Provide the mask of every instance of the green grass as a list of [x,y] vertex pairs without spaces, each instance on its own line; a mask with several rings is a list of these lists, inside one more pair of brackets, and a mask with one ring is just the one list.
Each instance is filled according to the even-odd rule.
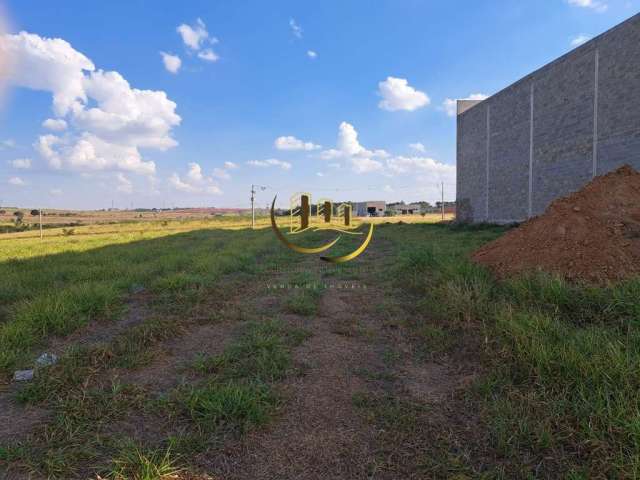
[[358,409],[371,421],[375,421],[381,428],[386,429],[400,431],[406,431],[419,428],[419,424],[421,412],[428,412],[427,407],[391,396],[374,396],[369,393],[359,392],[352,396],[352,403]]
[[[46,478],[74,478],[88,465],[104,467],[106,451],[114,461],[102,476],[142,479],[172,475],[182,457],[215,445],[226,431],[244,432],[272,421],[281,405],[276,383],[296,372],[291,351],[310,334],[275,320],[245,322],[220,355],[198,357],[187,373],[196,378],[159,400],[132,384],[96,381],[106,370],[139,368],[161,352],[161,342],[180,335],[187,324],[203,317],[212,322],[227,314],[217,308],[218,300],[232,295],[245,283],[301,258],[284,250],[269,231],[209,228],[216,225],[180,223],[178,231],[158,225],[108,226],[116,233],[79,228],[75,235],[40,240],[17,237],[0,241],[0,375],[7,378],[14,368],[30,367],[53,336],[65,337],[93,321],[111,323],[127,314],[125,305],[141,285],[148,318],[103,344],[71,348],[56,365],[36,370],[36,379],[17,393],[23,403],[46,406],[54,416],[27,440],[0,446],[0,465],[17,465]],[[488,434],[455,442],[448,432],[425,432],[430,412],[420,405],[392,395],[353,397],[355,409],[377,428],[385,447],[373,468],[395,468],[409,457],[404,476],[418,472],[426,477],[477,475],[481,478],[640,478],[640,280],[634,279],[609,287],[591,287],[540,274],[499,282],[487,271],[469,261],[471,251],[505,231],[501,226],[377,225],[371,250],[384,246],[387,255],[376,258],[378,281],[387,294],[375,311],[387,329],[406,329],[418,348],[401,356],[393,344],[379,350],[386,367],[381,374],[364,370],[355,373],[368,380],[389,384],[405,355],[416,355],[415,361],[462,354],[485,371],[465,400],[482,421],[477,430]],[[151,445],[128,444],[116,449],[100,430],[134,412],[155,413],[181,425],[181,430]],[[301,288],[281,291],[286,312],[315,316],[323,289]],[[282,268],[283,282],[304,285],[319,283],[319,277],[312,273],[291,274]],[[327,273],[332,278],[352,278],[356,270],[347,268]],[[410,450],[415,439],[434,449]]]
[[297,346],[308,337],[309,333],[302,329],[287,327],[281,322],[276,320],[259,321],[252,322],[245,326],[243,332],[238,339],[225,349],[223,354],[215,356],[200,356],[192,366],[202,373],[214,373],[225,379],[234,379],[243,378],[259,382],[271,382],[284,378],[291,370],[291,348]]
[[352,403],[357,413],[368,423],[374,427],[377,449],[370,469],[380,476],[391,478],[443,478],[461,480],[476,478],[501,478],[493,475],[486,476],[480,475],[467,465],[464,448],[449,449],[447,432],[430,423],[434,415],[428,405],[405,398],[392,395],[373,395],[369,392],[360,392],[353,395]]
[[179,459],[175,458],[170,448],[153,450],[146,450],[133,442],[129,441],[120,450],[112,461],[112,466],[103,474],[105,479],[116,480],[167,480],[173,478],[183,470],[177,466]]
[[315,315],[319,307],[319,303],[324,287],[319,275],[309,272],[300,272],[290,276],[288,283],[290,289],[285,291],[287,295],[285,305],[288,311],[299,315],[308,316]]
[[14,369],[31,367],[37,348],[42,348],[50,337],[67,335],[94,320],[111,321],[124,313],[122,306],[133,286],[142,286],[161,303],[173,309],[185,311],[199,302],[224,274],[255,271],[255,256],[268,251],[276,251],[279,247],[268,230],[197,230],[170,235],[155,231],[145,233],[146,226],[141,226],[142,235],[129,233],[75,237],[55,237],[40,243],[19,238],[3,241],[0,257],[0,328],[0,375],[9,376]]
[[272,387],[274,381],[280,380],[292,372],[291,349],[306,339],[309,334],[301,329],[288,327],[278,320],[253,321],[243,326],[242,332],[235,341],[230,344],[220,356],[199,356],[191,367],[209,378],[200,384],[180,387],[169,395],[164,405],[172,413],[184,414],[196,425],[205,430],[231,430],[243,432],[251,428],[268,423],[279,400]]
[[[203,312],[208,312],[237,291],[238,284],[256,272],[256,255],[268,258],[271,252],[281,252],[269,231],[223,230],[199,230],[153,239],[101,246],[97,249],[39,257],[26,250],[22,259],[0,263],[0,269],[17,281],[0,285],[0,294],[12,300],[1,312],[4,323],[0,324],[1,373],[6,375],[17,366],[32,366],[37,353],[52,336],[66,336],[94,319],[107,323],[128,314],[124,301],[142,289],[144,311],[140,320],[106,342],[71,346],[53,366],[37,368],[35,380],[24,385],[17,391],[17,399],[24,404],[41,405],[52,412],[52,418],[37,428],[28,439],[0,446],[0,465],[20,466],[23,470],[50,478],[74,478],[90,467],[104,465],[113,438],[104,429],[135,411],[144,413],[153,400],[145,390],[113,379],[107,383],[104,375],[108,370],[140,368],[163,352],[156,347],[164,341],[177,336]],[[284,375],[284,371],[269,376],[267,368],[289,368],[290,356],[287,348],[305,337],[300,331],[286,331],[278,322],[266,322],[247,333],[256,348],[255,363],[271,362],[254,375],[255,383],[238,377],[226,382],[218,382],[214,392],[211,382],[183,391],[183,404],[194,423],[201,426],[208,423],[243,430],[266,420],[277,400],[266,381]],[[109,478],[160,478],[163,462],[155,450],[130,449],[113,455],[123,460],[110,470]],[[243,369],[251,368],[237,352],[231,356],[245,362]],[[290,261],[292,254],[280,255],[282,263]],[[274,347],[270,354],[258,355],[270,345]],[[69,242],[67,237],[59,237],[56,242]]]
[[24,403],[34,404],[45,401],[56,400],[70,396],[75,389],[83,385],[87,379],[99,372],[111,368],[133,368],[141,366],[149,362],[153,354],[152,347],[156,344],[178,334],[182,327],[173,320],[155,319],[151,318],[118,335],[109,343],[71,348],[55,365],[37,369],[35,380],[25,385],[17,394],[17,399]]
[[640,335],[638,331],[640,315],[640,280],[632,280],[613,286],[600,288],[573,284],[552,276],[536,275],[498,283],[485,269],[469,263],[468,254],[485,241],[497,236],[503,229],[489,226],[479,229],[452,228],[438,226],[404,225],[402,241],[390,230],[379,229],[398,249],[399,262],[395,274],[396,284],[408,287],[411,298],[417,299],[416,311],[424,313],[412,325],[427,343],[464,332],[475,335],[477,345],[487,356],[490,372],[476,387],[494,443],[502,454],[511,459],[514,477],[522,478],[538,475],[566,475],[575,478],[639,478],[640,474]]
[[245,383],[231,381],[227,383],[213,382],[199,387],[189,387],[180,393],[179,401],[187,414],[194,423],[205,430],[214,430],[219,428],[245,431],[252,427],[263,425],[268,421],[277,401],[276,397],[267,385],[258,383]]
[[32,348],[40,344],[42,340],[54,335],[63,336],[88,323],[91,319],[99,316],[112,318],[113,311],[118,309],[116,302],[118,298],[116,287],[102,282],[94,282],[89,284],[73,285],[56,292],[47,291],[32,299],[14,303],[10,320],[0,326],[0,372],[6,372],[15,366],[28,366],[28,358]]
[[0,446],[0,466],[4,462],[30,472],[49,478],[77,478],[82,467],[94,467],[102,462],[106,439],[97,433],[103,428],[122,418],[133,409],[141,409],[146,401],[145,392],[135,386],[114,382],[110,385],[99,386],[86,384],[80,381],[82,377],[78,374],[61,388],[50,392],[45,390],[31,391],[24,399],[30,402],[46,398],[48,407],[53,411],[52,420],[41,425],[26,439]]

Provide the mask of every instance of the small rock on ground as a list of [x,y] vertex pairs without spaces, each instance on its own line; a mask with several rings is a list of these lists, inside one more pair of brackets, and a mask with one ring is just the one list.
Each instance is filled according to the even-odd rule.
[[34,370],[32,369],[30,370],[19,370],[14,372],[14,380],[17,381],[29,381],[33,379],[34,375]]

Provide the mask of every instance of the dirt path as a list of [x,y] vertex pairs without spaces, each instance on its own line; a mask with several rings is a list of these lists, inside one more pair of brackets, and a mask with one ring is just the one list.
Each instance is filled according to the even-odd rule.
[[308,328],[312,333],[311,338],[295,350],[295,363],[305,367],[303,375],[289,379],[282,387],[286,402],[277,421],[265,430],[254,432],[217,454],[208,453],[200,460],[206,471],[226,479],[319,479],[398,478],[382,457],[388,449],[380,426],[366,418],[354,403],[356,398],[375,399],[391,396],[405,397],[424,405],[439,404],[466,386],[473,375],[468,368],[456,368],[446,361],[434,362],[416,361],[412,355],[413,347],[401,322],[390,322],[379,304],[393,292],[385,291],[379,280],[382,271],[375,269],[375,262],[389,253],[381,249],[370,255],[364,265],[371,268],[354,280],[340,280],[325,275],[323,279],[329,286],[322,295],[318,316],[310,317],[283,314],[281,307],[270,302],[274,313],[293,326]]
[[[196,374],[185,367],[201,353],[219,355],[237,332],[238,325],[249,319],[279,318],[289,326],[306,329],[312,335],[294,350],[294,363],[301,374],[290,376],[276,386],[283,400],[275,419],[267,426],[238,438],[227,439],[221,448],[215,447],[187,459],[193,468],[217,479],[310,479],[435,478],[419,468],[441,434],[446,435],[451,424],[462,418],[455,400],[458,392],[466,388],[476,375],[474,364],[453,356],[443,355],[425,360],[416,354],[416,345],[406,321],[412,312],[401,307],[388,310],[397,292],[385,278],[394,258],[387,245],[380,242],[362,260],[352,279],[328,274],[317,258],[301,258],[302,266],[319,274],[326,286],[319,299],[318,314],[310,316],[290,314],[285,302],[292,292],[270,290],[266,283],[286,283],[289,274],[262,275],[254,282],[234,283],[233,276],[227,277],[229,294],[221,299],[215,296],[190,311],[180,335],[154,345],[151,363],[136,369],[110,369],[103,373],[105,379],[136,385],[153,397],[158,397],[180,384],[196,381]],[[175,425],[146,412],[133,411],[109,427],[108,432],[156,447],[175,430]],[[62,351],[68,344],[107,341],[149,317],[144,295],[131,301],[128,315],[109,326],[93,325],[55,345],[53,351]],[[49,415],[45,409],[26,409],[12,403],[9,394],[0,394],[0,441],[24,436]],[[388,420],[380,410],[388,399],[399,406]],[[394,422],[406,423],[405,409],[411,414],[411,424],[397,431]],[[461,419],[458,430],[467,428],[473,421]],[[414,415],[414,411],[428,411],[428,416]],[[21,418],[17,424],[11,418]]]
[[266,478],[366,478],[368,466],[372,463],[370,436],[366,425],[353,413],[352,396],[367,389],[366,382],[355,373],[363,365],[373,365],[378,361],[374,345],[335,332],[335,323],[338,319],[336,306],[340,306],[340,315],[352,317],[351,307],[341,299],[349,295],[335,290],[328,290],[321,300],[320,315],[310,318],[288,315],[283,317],[291,326],[308,328],[313,336],[295,351],[295,363],[304,367],[304,375],[290,379],[281,387],[287,401],[278,421],[266,431],[252,433],[245,439],[220,456],[209,459],[209,464],[221,477],[231,479]]

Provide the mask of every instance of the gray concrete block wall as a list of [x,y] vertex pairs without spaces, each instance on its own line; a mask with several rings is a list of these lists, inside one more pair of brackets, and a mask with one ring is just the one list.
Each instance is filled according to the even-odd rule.
[[486,178],[486,131],[486,122],[487,114],[486,107],[478,106],[471,109],[466,115],[457,117],[458,127],[458,136],[457,199],[457,216],[461,221],[472,222],[486,219],[486,203],[487,199]]
[[593,177],[594,85],[595,59],[594,52],[588,52],[577,57],[570,58],[539,74],[534,80],[533,163],[532,214],[537,215],[544,211],[551,201],[561,195],[578,190]]
[[458,217],[460,221],[505,223],[520,221],[543,212],[554,199],[580,189],[595,176],[608,172],[626,163],[640,170],[640,14],[630,19],[524,78],[475,106],[465,105],[458,113],[457,164],[457,189]]
[[626,163],[630,163],[636,168],[640,168],[640,18],[634,17],[632,21],[598,39],[597,46],[599,53],[597,136],[597,173],[601,174],[612,170]]
[[525,219],[528,214],[530,138],[530,84],[523,82],[497,94],[491,103],[491,115],[489,151],[489,220],[497,223],[507,223],[516,219]]

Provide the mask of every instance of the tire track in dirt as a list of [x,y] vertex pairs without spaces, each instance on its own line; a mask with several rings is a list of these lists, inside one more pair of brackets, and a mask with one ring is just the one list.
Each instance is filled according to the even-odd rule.
[[374,364],[377,358],[373,345],[333,332],[337,308],[350,308],[344,315],[351,316],[355,314],[343,298],[348,296],[336,290],[327,290],[321,299],[319,315],[311,318],[294,315],[279,315],[289,326],[308,329],[313,335],[294,351],[294,363],[304,366],[304,375],[288,378],[279,387],[286,401],[279,418],[267,429],[250,433],[241,441],[229,446],[222,454],[205,459],[206,468],[226,479],[353,478],[367,478],[367,466],[372,462],[372,454],[367,427],[355,414],[352,403],[353,395],[366,389],[366,382],[354,373],[360,366]]
[[[135,369],[114,369],[107,373],[109,377],[116,378],[121,382],[138,386],[146,390],[149,394],[158,395],[194,377],[186,367],[195,360],[199,354],[214,356],[222,353],[225,347],[234,334],[237,324],[246,318],[246,312],[242,305],[242,299],[248,292],[238,289],[232,296],[221,301],[205,302],[191,313],[191,317],[183,321],[184,332],[151,348],[153,357],[149,364]],[[207,311],[215,311],[217,317],[214,321],[208,320]]]
[[[279,317],[292,326],[307,328],[312,332],[312,337],[294,351],[294,362],[305,367],[304,375],[286,379],[280,387],[286,401],[276,421],[264,429],[250,433],[244,439],[229,445],[221,453],[209,452],[199,461],[207,472],[225,479],[332,479],[399,478],[379,455],[389,453],[388,445],[380,445],[381,432],[375,422],[367,421],[354,405],[354,395],[376,398],[387,396],[405,397],[422,404],[441,405],[467,385],[467,369],[460,370],[445,360],[439,362],[415,360],[409,334],[404,326],[392,325],[377,311],[378,301],[394,293],[376,282],[384,273],[384,269],[363,274],[354,282],[368,288],[328,288],[323,292],[318,316],[308,317],[279,313]],[[372,266],[386,259],[379,267],[383,269],[388,266],[388,245],[383,245],[369,254],[364,266]],[[400,352],[401,359],[391,367],[383,358],[390,349]],[[355,283],[324,276],[326,283]],[[263,299],[260,303],[277,308],[277,301]],[[394,445],[390,454],[407,453],[401,448],[396,450]],[[443,421],[444,415],[438,414],[433,424]],[[403,439],[408,444],[420,439]],[[362,375],[363,371],[369,373],[368,378]]]
[[[233,294],[221,301],[206,301],[184,319],[184,332],[179,336],[155,345],[152,363],[136,370],[115,369],[105,372],[105,378],[136,384],[154,395],[164,393],[182,382],[189,382],[193,377],[182,367],[199,353],[220,354],[235,334],[239,323],[255,316],[279,318],[290,326],[309,330],[313,335],[294,350],[294,364],[302,368],[303,374],[289,377],[275,386],[286,400],[273,423],[238,440],[228,440],[221,450],[209,450],[192,459],[194,465],[219,479],[318,479],[399,478],[380,464],[380,453],[389,449],[380,443],[380,427],[364,417],[354,405],[355,394],[374,398],[386,395],[403,396],[425,404],[441,405],[459,389],[464,388],[469,369],[455,367],[447,357],[428,362],[416,361],[408,330],[399,322],[391,322],[377,310],[380,301],[395,293],[385,284],[378,284],[393,258],[388,245],[380,242],[364,256],[363,267],[373,267],[352,281],[325,275],[323,279],[326,283],[366,285],[367,289],[326,288],[320,298],[319,313],[311,318],[284,312],[283,298],[264,286],[262,280],[278,281],[277,276],[261,276],[253,287],[233,288],[233,282],[229,280]],[[158,445],[175,426],[140,412],[131,412],[108,429],[148,445]],[[143,303],[130,309],[131,314],[104,331],[102,325],[90,326],[75,339],[81,342],[104,341],[143,321],[148,314]],[[384,358],[389,350],[400,352],[400,359],[391,365]],[[218,320],[214,323],[200,322],[214,309]],[[33,425],[39,421],[36,415],[19,407],[27,420],[33,414]],[[312,270],[315,264],[307,258],[301,261]],[[434,418],[433,423],[448,421]],[[362,371],[374,374],[367,378]],[[411,438],[415,443],[423,439]],[[411,315],[407,310],[400,315]]]

